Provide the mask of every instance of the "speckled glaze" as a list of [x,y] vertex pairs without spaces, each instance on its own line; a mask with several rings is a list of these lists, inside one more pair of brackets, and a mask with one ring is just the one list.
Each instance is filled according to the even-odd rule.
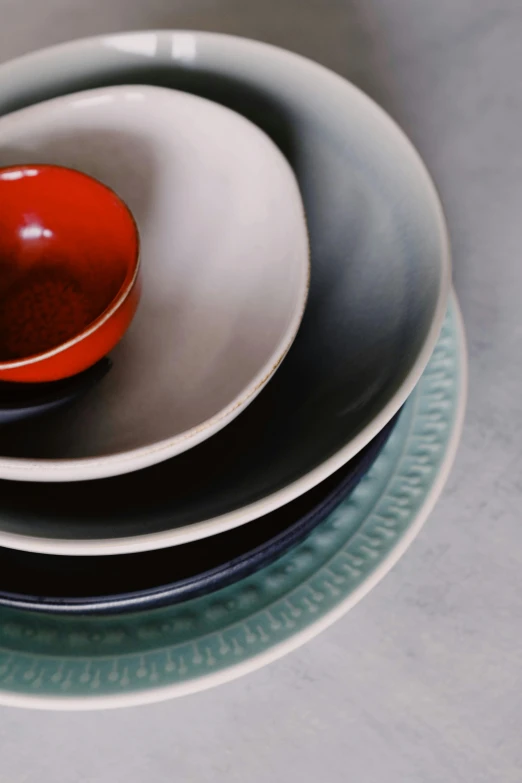
[[0,702],[35,708],[78,709],[108,708],[155,701],[194,692],[224,682],[258,668],[302,644],[340,617],[368,592],[393,565],[416,535],[440,492],[449,471],[459,439],[465,404],[467,367],[464,340],[458,307],[453,303],[430,362],[380,457],[349,499],[336,509],[304,542],[274,564],[232,586],[180,606],[112,619],[50,618],[8,609],[0,610]]

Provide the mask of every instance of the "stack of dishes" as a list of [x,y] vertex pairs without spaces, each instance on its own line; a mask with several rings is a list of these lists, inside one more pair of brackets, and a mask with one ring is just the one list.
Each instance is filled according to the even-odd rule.
[[81,171],[112,189],[133,213],[140,234],[142,294],[134,322],[111,355],[112,369],[82,397],[42,417],[0,423],[0,701],[24,706],[86,709],[147,702],[199,690],[251,671],[301,644],[343,614],[381,578],[407,547],[432,507],[448,473],[460,433],[465,397],[466,358],[459,308],[450,290],[449,248],[440,203],[421,159],[391,119],[353,85],[315,63],[269,45],[215,34],[167,31],[125,34],[78,41],[26,56],[0,67],[0,167],[51,164]]

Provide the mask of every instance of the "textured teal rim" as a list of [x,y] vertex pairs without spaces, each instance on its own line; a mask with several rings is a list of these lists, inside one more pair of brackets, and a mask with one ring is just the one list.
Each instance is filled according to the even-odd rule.
[[51,617],[12,609],[0,609],[0,703],[43,709],[96,709],[146,703],[198,691],[227,681],[267,664],[309,640],[345,613],[383,577],[410,544],[435,503],[449,472],[460,436],[466,398],[466,359],[464,335],[458,306],[453,299],[431,360],[407,403],[385,448],[357,489],[303,543],[265,569],[229,587],[173,607],[112,618]]

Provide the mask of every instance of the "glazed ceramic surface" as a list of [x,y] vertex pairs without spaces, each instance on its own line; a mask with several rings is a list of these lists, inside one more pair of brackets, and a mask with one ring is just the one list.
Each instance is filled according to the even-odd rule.
[[349,463],[316,487],[287,505],[260,519],[209,538],[170,548],[119,556],[87,557],[50,556],[0,548],[0,605],[23,608],[41,612],[76,614],[102,614],[142,610],[181,602],[216,590],[233,583],[267,565],[302,540],[352,491],[368,470],[384,446],[395,424],[395,418]]
[[1,439],[0,477],[44,481],[79,480],[128,472],[160,461],[192,447],[227,424],[256,396],[278,367],[295,336],[304,309],[309,279],[309,254],[305,215],[296,181],[288,162],[266,135],[240,115],[201,98],[156,87],[133,86],[90,91],[45,102],[0,119],[0,165],[36,161],[72,167],[97,178],[117,193],[131,209],[140,230],[143,293],[138,313],[125,339],[112,354],[113,369],[106,382],[74,407],[43,422],[36,439],[31,429]]
[[[212,535],[269,513],[321,482],[360,451],[394,415],[411,392],[434,347],[444,314],[450,277],[447,239],[439,201],[421,160],[401,131],[374,103],[351,84],[314,63],[274,47],[221,35],[163,32],[97,38],[47,50],[0,67],[0,111],[5,112],[70,91],[117,82],[156,83],[197,93],[233,108],[260,125],[286,154],[297,176],[305,206],[310,237],[312,269],[309,302],[298,337],[278,373],[249,408],[218,435],[173,460],[129,476],[89,484],[26,489],[4,482],[0,494],[0,543],[11,547],[61,554],[106,554],[164,547]],[[13,456],[17,445],[13,437],[10,442]]]
[[139,239],[135,222],[127,207],[115,193],[94,179],[72,169],[36,164],[0,168],[0,381],[39,383],[60,380],[80,373],[93,365],[114,348],[128,328],[138,303]]
[[466,380],[466,361],[459,314],[453,305],[428,366],[381,455],[347,501],[339,506],[305,541],[275,563],[232,586],[178,606],[114,618],[52,618],[13,609],[0,609],[0,702],[35,708],[94,709],[150,702],[190,693],[231,680],[274,660],[307,641],[346,612],[372,588],[401,556],[420,528],[440,492],[452,463],[462,426]]
[[91,367],[79,374],[63,380],[36,384],[5,382],[0,382],[0,425],[45,414],[76,399],[81,395],[85,394],[104,378],[111,367],[111,362],[106,356]]

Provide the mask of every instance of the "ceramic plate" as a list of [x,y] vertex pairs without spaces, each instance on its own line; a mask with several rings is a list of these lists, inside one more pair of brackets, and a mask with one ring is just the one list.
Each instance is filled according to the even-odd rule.
[[0,476],[9,479],[43,481],[81,480],[124,473],[148,466],[191,448],[219,430],[239,414],[269,380],[292,344],[303,314],[309,281],[309,248],[303,207],[295,176],[282,154],[265,134],[239,114],[203,98],[157,87],[131,86],[88,91],[37,104],[0,119],[0,166],[22,163],[52,163],[79,170],[110,186],[131,209],[140,230],[142,294],[138,312],[123,340],[111,354],[113,369],[104,382],[70,408],[40,420],[36,438],[32,423],[2,431],[0,439]]
[[50,556],[0,548],[0,605],[29,609],[41,612],[76,614],[102,614],[142,610],[181,602],[216,590],[233,583],[273,561],[301,540],[316,526],[355,488],[384,446],[396,421],[396,417],[353,460],[312,490],[289,504],[256,521],[206,539],[174,547],[136,554],[98,557]]
[[0,702],[35,708],[94,709],[146,703],[194,692],[225,682],[267,664],[304,643],[345,613],[383,577],[413,540],[442,489],[454,457],[463,419],[467,367],[462,329],[456,305],[452,305],[431,360],[382,453],[351,496],[323,521],[305,541],[273,564],[231,586],[177,606],[114,618],[78,618],[54,617],[7,609],[0,609]]
[[436,342],[445,311],[450,280],[448,243],[439,201],[421,160],[401,131],[369,98],[339,76],[301,57],[264,44],[220,35],[164,31],[104,37],[72,43],[26,57],[0,67],[0,114],[65,93],[117,83],[152,83],[181,89],[215,100],[241,113],[267,132],[288,158],[296,174],[304,202],[310,235],[312,272],[309,301],[300,332],[280,370],[246,411],[217,435],[173,460],[132,475],[84,484],[21,487],[5,482],[0,486],[0,544],[21,549],[64,554],[112,554],[165,547],[216,534],[267,514],[317,485],[359,452],[397,412],[418,380]]

